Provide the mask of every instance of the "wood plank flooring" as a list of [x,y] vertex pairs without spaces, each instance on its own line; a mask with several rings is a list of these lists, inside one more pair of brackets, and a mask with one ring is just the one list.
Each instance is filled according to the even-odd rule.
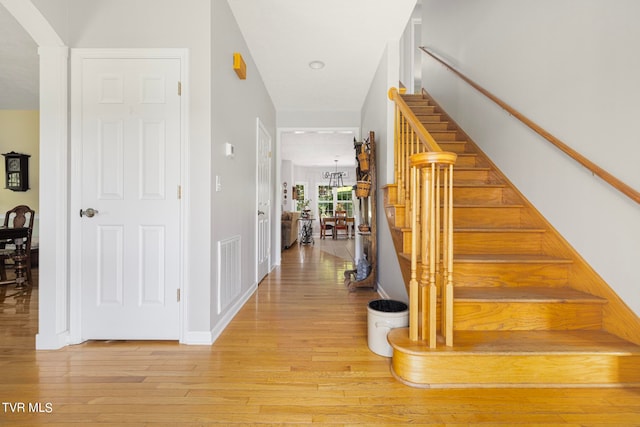
[[342,272],[352,264],[315,246],[291,247],[283,253],[283,264],[264,279],[256,293],[212,346],[188,346],[170,342],[91,342],[55,351],[34,351],[34,337],[37,327],[37,289],[22,301],[5,297],[0,288],[0,426],[83,425],[149,426],[154,425],[233,425],[282,424],[303,425],[315,423],[329,425],[509,425],[640,426],[640,389],[586,388],[562,389],[415,389],[399,383],[390,374],[389,359],[374,354],[367,347],[367,302],[379,296],[366,288],[350,294],[344,287]]

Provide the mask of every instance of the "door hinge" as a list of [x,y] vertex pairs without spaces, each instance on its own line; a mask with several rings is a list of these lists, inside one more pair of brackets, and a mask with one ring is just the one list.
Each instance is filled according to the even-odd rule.
[[178,96],[181,96],[182,88],[180,80],[178,83]]
[[177,289],[177,302],[180,302],[181,298],[181,293],[180,289]]
[[178,185],[177,190],[177,198],[180,200],[182,196],[182,190],[181,185]]

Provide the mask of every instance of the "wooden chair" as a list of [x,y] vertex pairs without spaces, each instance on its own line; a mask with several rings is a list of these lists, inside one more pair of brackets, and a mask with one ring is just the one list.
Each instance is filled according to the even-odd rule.
[[324,239],[327,234],[333,237],[334,227],[333,222],[328,223],[327,218],[323,216],[321,212],[319,212],[320,232],[320,239]]
[[[7,228],[20,228],[26,226],[29,230],[27,239],[24,243],[24,248],[26,255],[26,266],[27,280],[30,285],[32,284],[31,261],[31,242],[35,213],[36,212],[26,205],[19,205],[6,212],[3,226]],[[7,264],[15,250],[15,249],[6,248],[14,243],[11,241],[0,242],[0,281],[7,281],[6,268],[13,268],[13,264]]]
[[335,213],[334,234],[334,238],[338,238],[341,231],[343,232],[346,237],[349,237],[348,231],[347,216],[347,211],[336,211]]

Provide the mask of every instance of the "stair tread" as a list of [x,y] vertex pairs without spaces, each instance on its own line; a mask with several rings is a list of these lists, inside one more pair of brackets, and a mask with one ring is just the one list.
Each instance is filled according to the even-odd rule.
[[[523,208],[526,206],[518,203],[485,203],[479,202],[475,204],[465,203],[454,203],[453,206],[454,210],[456,208]],[[399,205],[402,206],[404,205]]]
[[[453,259],[453,263],[475,263],[498,264],[571,264],[574,262],[570,259],[545,255],[531,254],[454,254]],[[411,260],[411,254],[404,252],[399,255],[408,260]],[[418,263],[420,263],[420,259],[418,259]]]
[[457,188],[506,188],[510,187],[506,184],[497,182],[485,183],[463,182],[454,182],[454,189]]
[[[454,227],[453,230],[454,233],[546,233],[547,230],[543,228],[527,227],[492,227],[488,226],[486,227]],[[399,227],[399,229],[404,232],[408,232],[412,230],[410,226]]]
[[455,167],[454,173],[455,175],[455,171],[489,171],[493,170],[492,168],[484,166],[457,166],[459,167]]
[[605,304],[606,299],[568,287],[456,287],[454,291],[455,302],[478,301],[523,302],[583,302]]
[[545,233],[546,229],[542,228],[528,227],[454,227],[452,232],[483,233]]
[[480,263],[553,263],[568,264],[573,262],[570,259],[545,255],[523,254],[454,254],[453,262]]
[[454,346],[448,347],[441,345],[433,349],[428,348],[422,341],[410,341],[408,337],[408,328],[396,328],[389,333],[389,340],[394,346],[401,347],[405,353],[420,355],[427,353],[442,353],[454,355],[472,354],[477,355],[489,355],[502,354],[511,356],[520,355],[543,354],[553,355],[572,354],[607,354],[640,356],[640,346],[601,330],[547,330],[525,331],[455,331]]
[[[453,206],[454,209],[459,208],[524,208],[525,205],[517,203],[487,203],[479,202],[474,204],[468,203],[454,203]],[[405,205],[401,203],[393,203],[384,205],[387,207],[400,207],[404,209]]]

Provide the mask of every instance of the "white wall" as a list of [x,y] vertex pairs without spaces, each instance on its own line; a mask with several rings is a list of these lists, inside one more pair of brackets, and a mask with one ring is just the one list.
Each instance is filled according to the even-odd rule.
[[[292,198],[293,194],[293,188],[295,188],[294,167],[292,160],[281,160],[281,166],[280,181],[276,184],[279,188],[281,200],[281,206],[282,212],[295,210],[296,205],[294,199]],[[284,190],[285,188],[283,183],[287,182],[286,191],[287,189],[286,200],[284,197]]]
[[390,298],[406,302],[408,298],[384,210],[384,204],[382,188],[385,184],[393,183],[393,163],[394,107],[387,95],[389,88],[398,86],[399,76],[399,42],[389,42],[383,54],[362,109],[362,135],[368,135],[369,131],[375,131],[377,162],[377,219],[378,283],[382,293]]
[[57,34],[65,43],[68,43],[69,19],[69,15],[68,13],[70,0],[30,0],[37,8]]
[[[256,197],[256,153],[257,117],[261,120],[271,137],[273,153],[276,140],[276,114],[275,109],[232,13],[226,1],[212,1],[212,52],[211,85],[212,109],[211,113],[212,133],[210,161],[212,166],[211,171],[210,199],[212,208],[211,225],[211,258],[205,261],[210,265],[213,281],[211,305],[214,309],[217,304],[218,285],[225,286],[217,283],[216,248],[219,241],[240,235],[242,251],[241,257],[242,285],[241,295],[234,305],[219,313],[212,309],[212,327],[215,336],[220,330],[220,322],[226,322],[252,290],[256,288],[256,222],[257,216]],[[280,219],[277,215],[276,189],[277,189],[275,156],[272,156],[271,197],[272,202],[271,213],[271,264],[279,252],[275,235],[280,233]],[[241,53],[247,66],[247,80],[240,80],[232,69],[233,52]],[[235,158],[227,158],[224,154],[225,141],[235,146]],[[221,191],[215,191],[215,176],[219,176],[222,186]]]
[[[640,110],[640,87],[637,83],[640,72],[640,27],[636,24],[640,11],[640,3],[630,0],[611,2],[600,0],[549,0],[537,1],[486,0],[482,2],[459,0],[423,0],[423,43],[443,56],[462,72],[573,148],[636,189],[640,189],[640,173],[637,164],[640,154],[635,127]],[[640,254],[640,207],[590,173],[492,104],[432,60],[426,60],[423,69],[423,85],[554,225],[614,289],[636,313],[640,313],[638,290],[640,271],[636,267]]]

